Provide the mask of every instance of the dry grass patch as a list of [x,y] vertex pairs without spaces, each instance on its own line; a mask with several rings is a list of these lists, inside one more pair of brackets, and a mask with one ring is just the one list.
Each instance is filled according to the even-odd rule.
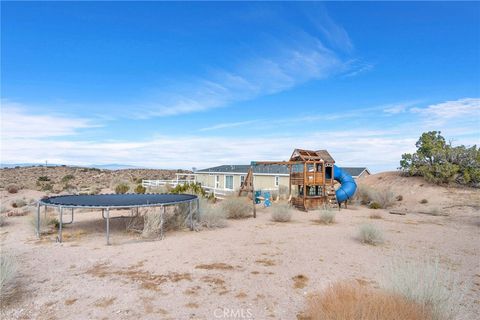
[[324,210],[320,210],[319,217],[319,219],[320,223],[325,224],[327,225],[332,224],[335,222],[335,217],[336,213],[334,210],[330,209],[322,209]]
[[0,300],[2,304],[14,296],[17,288],[16,284],[17,270],[17,265],[16,260],[13,255],[3,252],[0,256]]
[[190,308],[199,308],[199,305],[197,303],[193,302],[188,302],[190,303],[185,304],[185,307]]
[[242,291],[240,291],[235,297],[239,299],[243,299],[247,298],[248,295],[244,292]]
[[220,295],[223,295],[229,292],[227,289],[226,284],[224,279],[218,277],[212,276],[205,276],[201,278],[201,281],[208,284],[214,291]]
[[307,284],[309,279],[308,278],[308,277],[302,274],[300,274],[295,276],[291,279],[295,282],[294,283],[293,287],[296,289],[301,289],[305,287],[306,287]]
[[68,306],[69,305],[71,305],[75,303],[78,299],[74,298],[73,299],[69,299],[65,300],[64,304]]
[[116,299],[115,297],[109,298],[103,297],[105,298],[98,299],[94,304],[94,306],[98,307],[105,308],[113,304],[113,303]]
[[113,270],[105,264],[99,264],[88,270],[86,273],[90,275],[102,278],[108,275],[114,275],[119,276],[122,278],[126,278],[135,283],[139,283],[141,288],[155,291],[159,291],[162,284],[166,282],[177,282],[185,280],[188,281],[192,281],[191,274],[187,273],[169,272],[168,274],[164,275],[155,274],[150,272],[134,269],[127,269]]
[[200,291],[201,287],[199,286],[195,286],[193,287],[187,288],[184,292],[185,295],[198,295],[198,291]]
[[211,264],[204,264],[198,265],[195,267],[196,269],[217,270],[233,270],[234,268],[234,267],[228,264],[224,263],[213,263]]
[[255,262],[264,266],[272,266],[276,265],[275,261],[270,259],[259,259],[255,261]]
[[361,285],[353,281],[333,284],[321,293],[310,296],[307,303],[307,309],[304,315],[304,319],[317,320],[372,320],[376,319],[415,320],[433,320],[432,315],[417,304],[408,300],[404,297],[379,290],[375,290]]

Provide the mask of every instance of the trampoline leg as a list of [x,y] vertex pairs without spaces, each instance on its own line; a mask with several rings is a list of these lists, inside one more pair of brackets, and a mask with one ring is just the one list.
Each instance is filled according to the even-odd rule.
[[107,208],[106,211],[106,244],[109,245],[110,245],[109,238],[109,208]]
[[62,243],[62,233],[63,217],[63,207],[60,207],[59,218],[60,216],[59,223],[59,231],[58,242]]
[[36,235],[38,239],[40,236],[40,204],[37,204],[37,209],[36,226]]

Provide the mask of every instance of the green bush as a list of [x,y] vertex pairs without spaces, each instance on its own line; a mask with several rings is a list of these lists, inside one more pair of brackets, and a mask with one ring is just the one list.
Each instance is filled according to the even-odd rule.
[[46,182],[50,181],[50,178],[47,176],[42,176],[38,177],[37,181],[42,182]]
[[463,145],[454,147],[451,143],[446,142],[440,131],[431,131],[422,134],[416,144],[417,150],[414,154],[407,153],[402,155],[399,168],[406,174],[412,176],[422,176],[428,181],[439,184],[444,183],[456,182],[460,184],[480,187],[480,149],[475,145],[469,148]]
[[140,194],[144,194],[146,191],[146,187],[145,187],[140,184],[136,186],[134,190],[135,193]]
[[27,202],[23,199],[17,199],[13,201],[12,200],[11,206],[14,208],[19,208],[23,207],[27,205]]
[[370,209],[381,209],[382,207],[379,203],[374,201],[375,202],[371,202],[369,206]]
[[115,193],[118,194],[123,194],[127,193],[130,189],[129,185],[124,183],[119,183],[115,188]]

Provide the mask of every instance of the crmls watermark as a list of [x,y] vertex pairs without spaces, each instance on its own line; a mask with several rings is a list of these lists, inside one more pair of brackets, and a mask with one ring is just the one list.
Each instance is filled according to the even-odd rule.
[[215,318],[218,319],[254,319],[252,310],[248,308],[247,309],[241,308],[216,308],[213,313]]

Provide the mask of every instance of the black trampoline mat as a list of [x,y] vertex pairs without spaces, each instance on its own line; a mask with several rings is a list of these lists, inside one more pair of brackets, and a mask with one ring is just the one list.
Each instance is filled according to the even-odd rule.
[[40,201],[40,204],[45,205],[49,205],[75,207],[102,207],[106,208],[111,207],[125,207],[148,206],[166,204],[171,204],[185,202],[190,200],[197,199],[197,195],[183,194],[100,194],[98,195],[68,195],[56,196],[45,198]]

